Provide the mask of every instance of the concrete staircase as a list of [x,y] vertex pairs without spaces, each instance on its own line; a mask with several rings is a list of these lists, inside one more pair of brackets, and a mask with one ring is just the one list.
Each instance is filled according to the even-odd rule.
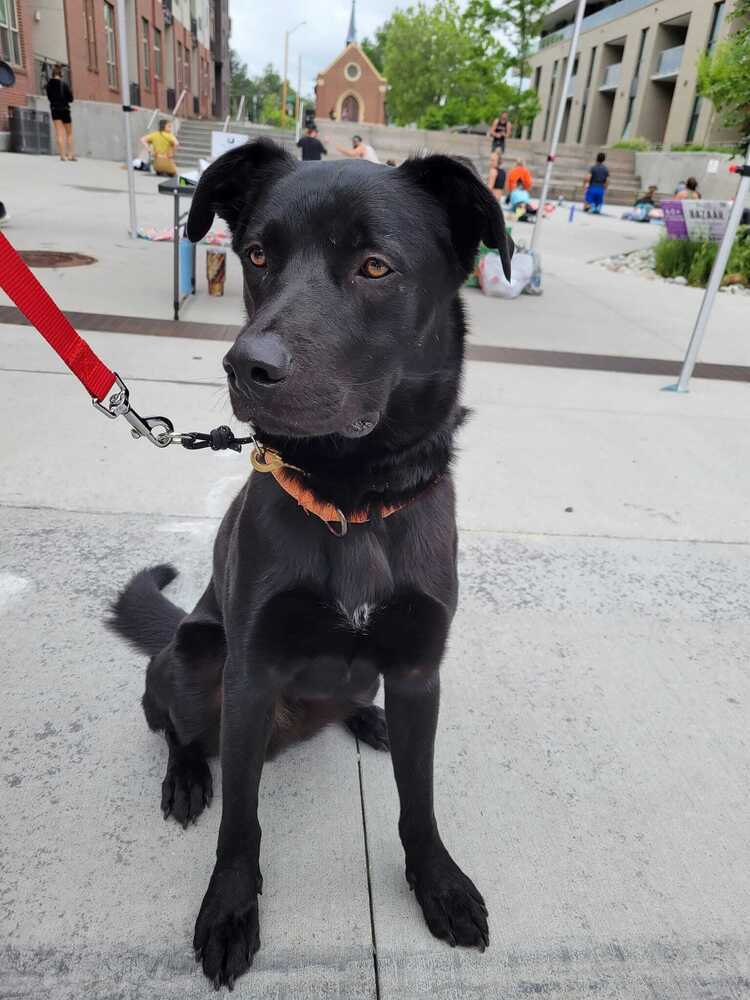
[[[325,121],[319,123],[321,137],[328,148],[330,158],[337,158],[336,145],[349,147],[352,134],[359,134],[374,147],[382,161],[391,160],[399,163],[408,156],[424,151],[438,152],[470,158],[482,177],[486,177],[489,165],[490,143],[485,136]],[[558,149],[549,197],[555,199],[582,200],[584,179],[600,148],[561,144]],[[199,159],[210,157],[211,131],[222,131],[223,122],[204,120],[183,120],[179,129],[176,162],[181,169],[195,169]],[[634,173],[635,157],[631,150],[606,150],[610,177],[607,199],[611,204],[631,205],[640,189],[640,180]],[[547,144],[513,139],[507,145],[504,161],[507,170],[521,159],[529,169],[534,180],[533,193],[539,195],[546,164]],[[249,138],[270,137],[294,152],[294,132],[262,127],[248,123],[238,124],[230,121],[229,131],[244,134]]]
[[[211,132],[223,130],[223,121],[185,119],[181,121],[178,136],[179,145],[175,158],[176,165],[183,169],[194,169],[198,164],[199,158],[209,158],[211,147]],[[230,121],[227,130],[233,133],[245,134],[251,139],[263,136],[270,137],[291,149],[294,141],[294,132],[262,127],[248,123],[238,124]]]

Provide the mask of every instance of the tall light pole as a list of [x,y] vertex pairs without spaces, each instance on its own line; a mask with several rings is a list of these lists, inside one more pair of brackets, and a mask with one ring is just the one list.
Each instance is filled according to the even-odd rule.
[[306,21],[302,21],[291,29],[285,30],[284,51],[284,64],[282,88],[281,123],[283,128],[286,123],[286,109],[288,89],[288,45],[290,35],[300,27],[306,24]]
[[295,120],[298,126],[300,117],[301,99],[302,66],[302,55],[300,51],[298,55],[298,84],[295,105]]
[[125,0],[118,0],[116,6],[117,32],[119,47],[119,66],[122,107],[124,114],[125,146],[129,200],[130,222],[129,234],[132,239],[138,238],[137,225],[135,187],[133,165],[133,146],[129,114],[132,110],[130,102],[130,86],[128,58],[127,25],[125,7]]

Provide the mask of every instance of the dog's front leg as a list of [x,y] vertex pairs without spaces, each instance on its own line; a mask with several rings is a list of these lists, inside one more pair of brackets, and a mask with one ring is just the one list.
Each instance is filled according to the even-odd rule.
[[421,905],[428,927],[436,937],[446,940],[452,945],[476,946],[482,951],[489,942],[487,911],[481,894],[453,860],[441,840],[433,809],[433,756],[439,704],[439,676],[436,669],[431,675],[415,680],[414,674],[387,674],[385,682],[386,712],[394,771],[400,799],[399,831],[405,852],[407,879]]
[[217,988],[225,984],[232,988],[235,979],[249,968],[260,945],[257,895],[263,889],[259,861],[261,833],[258,817],[258,792],[262,768],[271,731],[275,693],[268,687],[248,677],[246,666],[233,664],[231,653],[225,666],[221,748],[222,786],[222,812],[215,867],[196,922],[194,947],[204,972]]

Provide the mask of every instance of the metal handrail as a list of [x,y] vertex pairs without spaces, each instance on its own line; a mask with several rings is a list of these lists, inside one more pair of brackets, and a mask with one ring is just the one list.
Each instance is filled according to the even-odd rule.
[[177,113],[187,93],[187,89],[185,87],[181,93],[179,98],[172,112],[173,118],[177,118]]

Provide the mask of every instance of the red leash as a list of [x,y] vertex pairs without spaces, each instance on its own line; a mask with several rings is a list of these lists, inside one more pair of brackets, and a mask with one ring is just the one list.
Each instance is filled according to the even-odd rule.
[[[130,404],[128,388],[118,374],[107,367],[87,343],[76,331],[5,236],[0,232],[0,286],[88,391],[95,408],[109,418],[123,416],[131,426],[131,433],[135,439],[142,437],[161,448],[177,442],[189,450],[210,449],[214,451],[229,449],[239,452],[242,446],[250,443],[262,451],[254,436],[237,438],[228,426],[223,425],[207,433],[193,432],[175,433],[172,422],[167,417],[140,417]],[[106,403],[101,403],[110,389],[117,387]]]
[[116,376],[101,360],[75,330],[5,236],[0,233],[0,286],[84,386],[92,397],[100,402],[116,381]]
[[[159,447],[165,447],[174,441],[191,435],[175,435],[171,421],[164,417],[140,417],[130,406],[128,388],[117,373],[108,368],[87,343],[76,331],[5,236],[0,232],[0,286],[88,391],[96,409],[111,418],[122,416],[130,423],[134,438],[144,437]],[[116,386],[118,390],[112,394],[106,404],[101,404],[108,391]]]

